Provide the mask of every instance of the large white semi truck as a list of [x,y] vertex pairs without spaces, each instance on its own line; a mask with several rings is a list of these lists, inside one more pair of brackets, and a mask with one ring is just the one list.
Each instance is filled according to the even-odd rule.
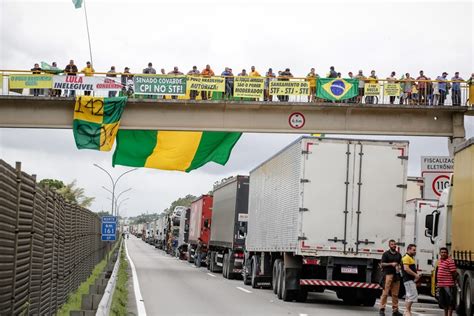
[[379,263],[383,252],[387,249],[389,239],[395,239],[402,244],[403,223],[406,201],[408,150],[408,141],[379,141],[336,139],[322,139],[304,136],[298,139],[250,172],[249,213],[244,270],[244,281],[251,283],[253,287],[270,286],[280,299],[304,301],[309,291],[334,290],[346,303],[373,306],[381,291],[379,284],[381,274]]

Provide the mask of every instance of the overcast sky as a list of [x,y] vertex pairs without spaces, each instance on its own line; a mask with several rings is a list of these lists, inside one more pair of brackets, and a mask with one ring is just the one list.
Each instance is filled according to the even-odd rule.
[[[473,70],[473,1],[261,1],[256,0],[240,1],[142,1],[86,0],[91,34],[94,67],[99,71],[107,71],[112,64],[120,70],[129,65],[132,72],[140,72],[150,60],[157,69],[164,68],[168,71],[175,65],[186,72],[195,64],[201,69],[208,63],[219,73],[228,65],[236,71],[255,65],[261,74],[270,67],[277,70],[289,67],[295,76],[305,76],[312,66],[323,76],[332,64],[343,74],[361,69],[366,73],[375,68],[379,77],[387,77],[391,71],[410,72],[414,77],[422,68],[429,77],[435,77],[446,70],[451,77],[456,70],[466,79]],[[89,54],[83,9],[75,9],[71,0],[43,1],[0,0],[0,69],[30,69],[36,61],[56,62],[62,68],[72,58],[80,68],[90,59]],[[68,182],[77,179],[78,185],[86,189],[86,194],[97,198],[92,207],[96,211],[110,208],[109,194],[100,186],[110,186],[110,181],[104,173],[91,165],[96,162],[116,175],[128,169],[123,167],[111,168],[111,153],[76,150],[71,130],[58,130],[0,129],[0,157],[11,164],[21,160],[25,171],[38,174],[39,179],[56,178]],[[132,191],[125,195],[131,199],[120,209],[126,215],[136,215],[145,211],[161,211],[177,198],[188,193],[197,195],[208,192],[215,181],[227,176],[245,173],[295,139],[299,135],[269,134],[245,134],[235,148],[228,164],[224,167],[211,164],[189,174],[147,169],[141,169],[124,177],[118,184],[118,192],[131,187]],[[419,175],[420,155],[447,155],[447,139],[400,137],[411,141],[409,167],[409,175]],[[468,136],[474,136],[474,124],[472,120],[466,122]]]

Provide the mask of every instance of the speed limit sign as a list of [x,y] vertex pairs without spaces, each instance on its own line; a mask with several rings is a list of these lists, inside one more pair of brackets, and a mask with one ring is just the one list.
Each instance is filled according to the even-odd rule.
[[443,190],[449,187],[450,183],[450,179],[451,173],[424,173],[423,178],[424,176],[424,194],[423,199],[439,199]]

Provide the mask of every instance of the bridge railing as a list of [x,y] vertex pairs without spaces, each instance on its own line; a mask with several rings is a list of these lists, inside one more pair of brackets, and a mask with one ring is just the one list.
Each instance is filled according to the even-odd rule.
[[[355,96],[341,101],[336,101],[318,97],[313,78],[303,77],[245,77],[251,80],[259,78],[262,83],[260,87],[263,92],[259,97],[242,97],[234,95],[234,88],[236,84],[242,77],[236,76],[212,76],[214,77],[179,75],[157,75],[130,73],[115,73],[115,77],[108,76],[103,72],[97,72],[88,78],[79,72],[70,82],[71,86],[76,82],[88,82],[93,86],[89,95],[104,97],[126,95],[132,98],[152,99],[213,100],[256,101],[276,102],[329,103],[386,104],[439,105],[474,105],[474,84],[468,81],[438,80],[394,79],[375,79],[356,80],[360,83],[364,82],[364,88],[359,87]],[[0,95],[7,95],[48,96],[59,97],[72,96],[71,89],[53,89],[53,85],[57,80],[62,88],[68,86],[66,78],[70,77],[63,73],[56,76],[44,72],[33,76],[30,70],[0,70]],[[133,82],[133,77],[139,77],[149,79],[162,78],[173,79],[186,77],[188,82],[178,96],[171,91],[138,91],[139,87]],[[197,78],[221,80],[221,91],[210,91],[192,90],[189,81]],[[299,86],[296,92],[292,90],[272,90],[274,82],[284,82]],[[74,95],[83,95],[87,93],[83,88],[75,90]],[[174,84],[162,84],[160,88],[172,87]],[[149,84],[150,89],[156,88],[159,84]],[[357,78],[340,78],[340,80],[355,79]],[[452,88],[459,84],[459,90]],[[446,87],[444,92],[440,90],[442,86]],[[42,81],[47,75],[50,79]]]

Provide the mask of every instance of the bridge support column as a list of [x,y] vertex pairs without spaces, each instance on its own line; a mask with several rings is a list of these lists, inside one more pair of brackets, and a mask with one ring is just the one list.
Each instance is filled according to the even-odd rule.
[[449,137],[448,142],[448,148],[449,154],[452,158],[454,155],[454,151],[456,146],[457,146],[466,140],[465,137],[464,115],[460,113],[452,113],[453,136]]

